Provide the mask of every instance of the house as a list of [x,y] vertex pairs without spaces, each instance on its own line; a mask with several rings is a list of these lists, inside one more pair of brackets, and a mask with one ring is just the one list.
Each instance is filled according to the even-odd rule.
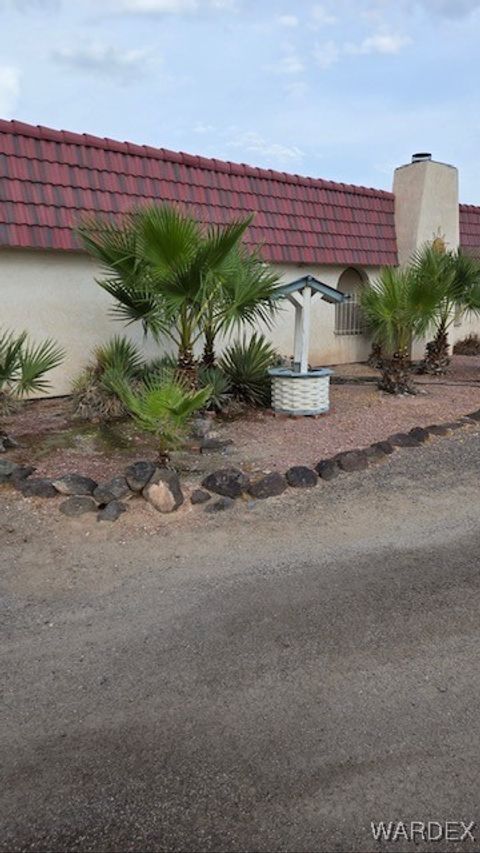
[[[109,316],[110,298],[95,282],[96,266],[80,247],[74,228],[87,214],[115,215],[151,201],[185,204],[203,222],[222,223],[252,213],[256,215],[245,240],[252,246],[261,245],[264,259],[277,267],[285,283],[309,272],[327,284],[353,296],[349,302],[334,308],[321,301],[314,309],[310,355],[313,364],[331,364],[365,360],[371,344],[363,329],[356,301],[360,289],[386,265],[403,264],[415,248],[440,235],[449,247],[480,254],[480,207],[458,205],[458,173],[454,167],[433,161],[429,155],[415,155],[411,163],[396,170],[392,192],[289,174],[133,144],[29,125],[14,121],[0,121],[0,266],[2,327],[29,330],[34,338],[54,337],[67,351],[66,361],[54,374],[53,393],[68,393],[71,379],[87,361],[94,346],[122,328]],[[292,318],[284,311],[271,334],[278,349],[286,355],[291,351]],[[453,338],[460,338],[477,326],[465,320],[455,328]],[[131,333],[141,339],[141,329]]]

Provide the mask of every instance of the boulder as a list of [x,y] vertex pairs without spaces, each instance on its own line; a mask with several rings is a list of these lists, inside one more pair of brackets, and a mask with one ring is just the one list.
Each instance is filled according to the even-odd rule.
[[235,503],[234,499],[227,496],[223,496],[212,503],[209,503],[205,508],[205,512],[212,513],[220,512],[229,509],[233,507]]
[[156,470],[156,466],[153,462],[146,460],[138,461],[127,467],[125,474],[126,481],[130,489],[135,492],[141,492],[149,482]]
[[211,453],[220,452],[224,450],[229,446],[233,445],[233,441],[230,439],[224,440],[214,437],[209,437],[207,436],[201,440],[200,445],[200,453]]
[[192,493],[190,499],[191,503],[195,505],[197,504],[201,504],[205,503],[211,499],[211,495],[207,491],[200,489],[195,489]]
[[24,496],[29,497],[33,496],[34,497],[51,498],[58,497],[58,493],[52,484],[51,480],[44,478],[35,478],[29,477],[29,478],[21,481],[17,486]]
[[232,467],[228,467],[213,472],[205,477],[202,482],[202,486],[207,490],[226,497],[235,498],[240,497],[247,489],[249,485],[249,479],[243,472],[238,469]]
[[318,482],[318,475],[316,471],[306,466],[293,466],[289,469],[288,469],[285,476],[289,486],[296,488],[310,488],[316,486]]
[[184,497],[182,492],[178,475],[175,471],[168,469],[159,469],[157,468],[152,478],[142,492],[145,498],[154,508],[163,513],[169,513],[175,511],[184,501]]
[[98,485],[96,481],[90,478],[72,472],[52,481],[52,483],[59,493],[68,496],[73,496],[92,495]]
[[97,510],[97,505],[93,497],[84,495],[82,496],[74,496],[70,497],[61,504],[59,508],[63,514],[69,517],[78,517],[89,512],[93,512]]
[[426,442],[429,438],[429,432],[425,429],[420,427],[416,427],[409,430],[409,435],[410,435],[419,442],[422,443]]
[[29,477],[35,472],[36,468],[30,465],[22,466],[24,465],[19,465],[11,475],[10,478],[10,482],[15,486],[16,486]]
[[337,459],[337,462],[341,470],[349,473],[364,470],[368,467],[368,459],[364,450],[354,450],[345,452],[339,455]]
[[426,429],[429,434],[437,436],[444,436],[448,435],[448,431],[449,431],[447,427],[443,425],[439,425],[433,424],[435,425],[429,425]]
[[124,476],[117,476],[106,482],[98,485],[93,492],[93,496],[99,505],[107,504],[114,500],[120,499],[130,494],[130,489]]
[[370,445],[373,448],[379,448],[385,455],[389,455],[393,453],[395,448],[390,441],[386,440],[375,442]]
[[416,447],[420,446],[420,441],[413,436],[407,433],[395,433],[388,438],[389,442],[393,445],[397,447]]
[[286,478],[280,472],[271,472],[255,482],[250,484],[248,488],[248,491],[251,496],[258,499],[264,499],[273,496],[277,496],[281,494],[287,489],[288,485]]
[[386,455],[382,449],[378,446],[373,446],[371,445],[363,451],[365,454],[369,463],[372,462],[378,462],[384,460]]
[[0,476],[7,478],[9,478],[15,471],[21,467],[20,465],[10,460],[6,459],[2,459],[0,462]]
[[116,521],[122,513],[124,513],[127,509],[124,503],[118,500],[113,500],[97,512],[97,521]]
[[331,480],[335,478],[340,474],[340,470],[335,459],[324,459],[319,462],[315,467],[316,472],[320,478],[327,481]]
[[473,420],[478,421],[480,421],[480,409],[470,413],[469,412],[467,416]]

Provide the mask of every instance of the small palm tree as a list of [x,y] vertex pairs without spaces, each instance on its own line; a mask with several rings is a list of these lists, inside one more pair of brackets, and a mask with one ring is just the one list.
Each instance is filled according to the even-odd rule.
[[435,330],[434,339],[427,343],[425,357],[420,366],[420,372],[442,374],[446,372],[450,361],[449,354],[448,332],[455,319],[467,314],[480,314],[480,263],[459,251],[447,252],[442,241],[436,241],[431,245],[425,246],[412,257],[411,264],[412,270],[424,287],[430,286],[438,295],[438,303],[433,323]]
[[174,207],[154,205],[127,215],[121,225],[91,220],[80,227],[79,234],[88,251],[101,263],[105,276],[97,282],[115,299],[115,315],[127,322],[141,321],[145,329],[158,339],[162,335],[172,340],[178,349],[178,368],[191,377],[195,373],[193,352],[195,343],[205,334],[205,363],[211,365],[214,358],[214,341],[217,334],[237,322],[252,322],[254,317],[266,319],[273,310],[273,291],[278,279],[262,267],[257,257],[248,255],[239,245],[252,217],[221,226],[201,227],[192,217],[182,213]]
[[10,331],[0,332],[0,413],[7,411],[13,402],[29,394],[38,393],[46,393],[50,387],[45,375],[56,367],[60,365],[64,358],[64,352],[53,340],[48,339],[39,344],[30,343],[26,330],[17,334]]
[[437,288],[426,285],[425,280],[415,274],[411,266],[401,269],[384,267],[378,279],[362,291],[361,302],[366,323],[373,334],[374,342],[382,347],[382,375],[379,385],[381,389],[393,394],[406,393],[415,393],[410,374],[410,349],[413,339],[423,336],[435,317],[439,296]]

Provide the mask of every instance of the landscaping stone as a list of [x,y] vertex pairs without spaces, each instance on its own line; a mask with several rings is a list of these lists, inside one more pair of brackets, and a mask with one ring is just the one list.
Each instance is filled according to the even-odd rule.
[[379,448],[385,455],[389,455],[393,453],[395,449],[393,445],[390,441],[386,440],[375,442],[370,445],[373,448]]
[[368,467],[368,459],[365,451],[359,450],[355,450],[351,451],[348,451],[339,455],[337,459],[337,463],[340,469],[348,473],[364,470]]
[[34,473],[36,469],[34,466],[28,465],[24,466],[18,465],[9,478],[12,485],[16,486],[25,480],[29,477]]
[[368,462],[377,462],[382,461],[385,457],[385,453],[380,447],[376,445],[377,446],[370,446],[363,451],[366,455]]
[[213,472],[205,477],[202,482],[202,486],[207,490],[223,496],[233,498],[240,497],[247,489],[249,485],[249,479],[243,472],[238,469],[232,467],[228,467]]
[[220,512],[233,507],[235,503],[234,499],[227,496],[223,496],[214,502],[210,503],[206,506],[204,511],[209,513],[213,513]]
[[472,419],[476,421],[480,421],[480,409],[479,409],[472,412],[470,414],[469,412],[467,416]]
[[16,470],[21,466],[11,460],[3,459],[0,462],[0,475],[6,477],[10,477],[14,472]]
[[33,497],[51,498],[58,497],[58,493],[52,484],[51,480],[44,478],[34,478],[30,477],[27,479],[22,481],[18,484],[18,488],[24,496],[28,497],[35,496]]
[[458,421],[453,421],[445,423],[443,426],[444,426],[449,430],[455,431],[465,426],[465,421],[463,420],[456,420]]
[[6,450],[9,449],[14,449],[20,447],[20,443],[13,438],[13,437],[6,434],[1,434],[0,440]]
[[391,444],[397,447],[416,447],[420,446],[420,441],[413,436],[407,433],[395,433],[388,438]]
[[92,495],[98,485],[96,481],[90,478],[75,473],[71,473],[52,481],[52,483],[59,493],[68,496],[73,496]]
[[110,521],[112,522],[117,520],[121,514],[127,511],[125,504],[118,500],[114,500],[110,502],[97,513],[97,521]]
[[79,495],[70,497],[61,504],[59,508],[60,512],[69,517],[78,517],[89,512],[93,512],[97,510],[97,505],[93,497],[84,495],[85,496],[77,496]]
[[201,504],[205,503],[211,499],[211,495],[206,491],[202,489],[197,489],[192,492],[190,499],[191,503],[195,505],[197,504]]
[[93,496],[98,504],[107,504],[114,500],[120,499],[130,494],[130,489],[124,476],[117,476],[106,482],[98,485],[93,492]]
[[409,434],[419,442],[422,443],[426,442],[429,438],[429,434],[428,430],[420,427],[416,427],[409,430]]
[[212,426],[211,419],[207,418],[197,418],[193,420],[191,428],[191,435],[195,438],[202,439],[206,437],[210,431]]
[[447,427],[443,425],[429,425],[426,429],[431,435],[444,436],[448,435],[448,431],[449,431]]
[[184,501],[184,497],[181,489],[179,477],[175,471],[168,469],[159,469],[157,468],[151,480],[143,490],[143,494],[146,499],[154,508],[163,513],[169,513],[175,511]]
[[291,487],[298,488],[310,488],[316,486],[318,482],[318,475],[316,471],[306,466],[292,466],[286,473],[286,480]]
[[146,460],[138,461],[127,467],[125,474],[126,481],[129,487],[132,491],[139,492],[148,484],[156,470],[156,466],[153,462]]
[[280,472],[271,472],[255,482],[250,484],[248,491],[251,496],[255,498],[262,499],[282,494],[287,489],[288,485],[286,478]]
[[319,477],[324,480],[329,481],[335,478],[340,474],[340,470],[335,459],[323,459],[314,467]]
[[200,445],[200,453],[208,453],[219,452],[223,450],[232,445],[233,445],[233,441],[230,439],[226,440],[222,440],[214,437],[206,437],[201,440]]

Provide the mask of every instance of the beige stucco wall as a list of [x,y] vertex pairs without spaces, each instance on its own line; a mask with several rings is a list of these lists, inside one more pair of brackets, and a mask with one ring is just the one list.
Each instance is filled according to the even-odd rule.
[[[141,327],[137,325],[126,328],[108,314],[113,301],[94,281],[97,271],[95,265],[86,255],[56,252],[13,250],[0,250],[0,280],[2,313],[0,327],[18,330],[27,329],[35,340],[53,336],[65,349],[67,354],[64,364],[51,374],[52,394],[69,394],[71,380],[88,361],[94,347],[116,333],[127,332],[151,356],[159,352],[152,342],[145,344]],[[338,335],[334,333],[334,306],[316,297],[313,302],[310,359],[311,364],[329,364],[353,362],[366,359],[371,348],[367,337]],[[286,302],[270,334],[275,345],[283,355],[290,356],[293,350],[293,308]],[[282,281],[287,282],[306,274],[311,273],[332,287],[337,287],[344,267],[301,267],[292,265],[278,267]],[[362,271],[365,276],[372,278],[379,270],[369,268]]]

